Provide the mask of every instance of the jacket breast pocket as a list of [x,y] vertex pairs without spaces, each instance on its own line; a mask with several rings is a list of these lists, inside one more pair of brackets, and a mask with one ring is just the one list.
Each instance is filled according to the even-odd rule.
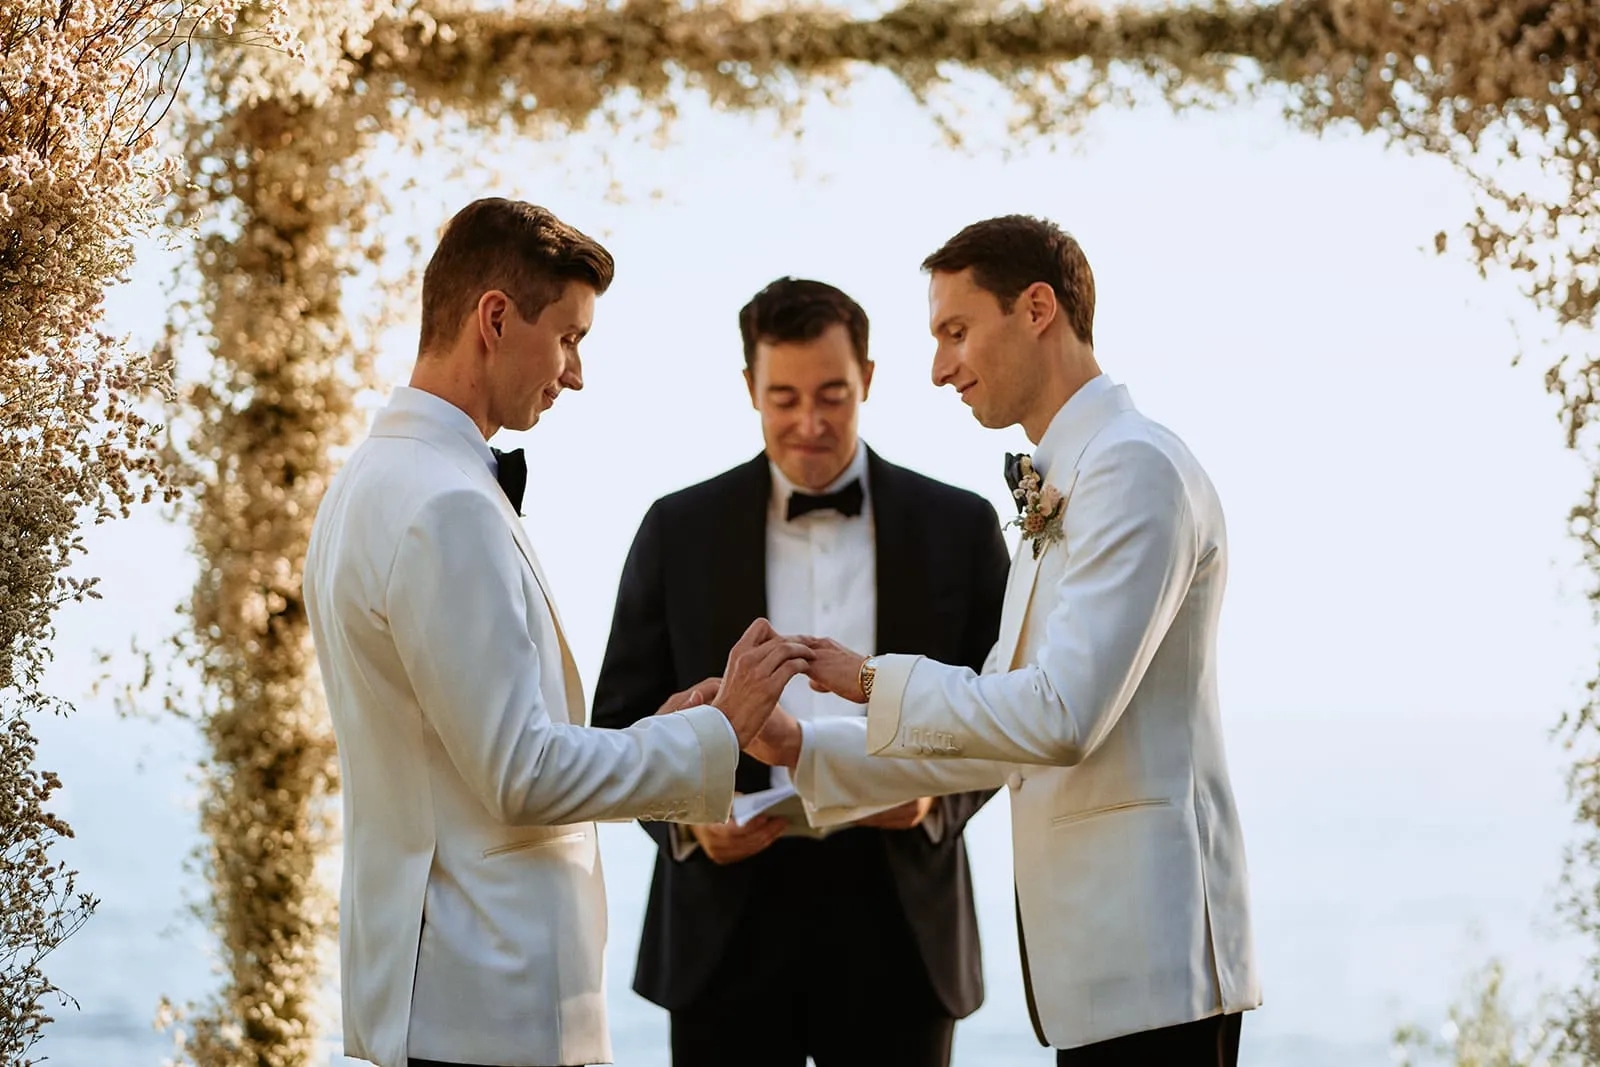
[[1060,828],[1113,814],[1155,808],[1173,808],[1173,802],[1167,798],[1150,798],[1120,802],[1055,816],[1052,820],[1052,828]]

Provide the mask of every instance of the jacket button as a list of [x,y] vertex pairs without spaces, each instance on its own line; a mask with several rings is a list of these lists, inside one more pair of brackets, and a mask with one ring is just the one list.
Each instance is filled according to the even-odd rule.
[[1007,783],[1010,789],[1015,790],[1021,789],[1022,781],[1022,777],[1020,773],[1015,771],[1008,776]]

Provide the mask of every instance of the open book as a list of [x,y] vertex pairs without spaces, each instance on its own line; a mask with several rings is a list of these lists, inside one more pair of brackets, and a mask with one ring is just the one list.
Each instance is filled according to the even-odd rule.
[[[755,793],[736,796],[733,803],[732,820],[741,827],[763,813],[783,818],[789,823],[783,836],[800,836],[821,839],[838,830],[848,828],[850,823],[816,828],[811,824],[804,802],[790,781]],[[887,805],[879,808],[864,808],[854,815],[859,819],[896,806]]]

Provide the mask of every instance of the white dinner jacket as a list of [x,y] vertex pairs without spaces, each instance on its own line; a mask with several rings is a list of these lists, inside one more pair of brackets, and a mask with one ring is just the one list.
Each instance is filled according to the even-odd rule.
[[1198,463],[1173,433],[1137,413],[1126,391],[1101,376],[1068,400],[1041,441],[1034,461],[1067,500],[1062,539],[1034,558],[1031,544],[1022,541],[1012,567],[996,646],[982,675],[915,656],[881,656],[866,720],[839,719],[807,724],[795,782],[821,824],[847,820],[853,805],[875,806],[923,795],[1010,784],[1018,902],[1033,996],[1045,1040],[1056,1048],[1071,1048],[1260,1005],[1242,836],[1226,767],[1217,695],[1216,633],[1226,574],[1226,539],[1219,497]]
[[405,1067],[409,1057],[479,1064],[595,1064],[612,1060],[604,1000],[605,896],[593,820],[645,818],[719,822],[729,817],[738,747],[733,729],[716,708],[700,707],[617,731],[588,728],[580,682],[534,548],[486,462],[481,436],[466,415],[430,394],[400,388],[327,492],[314,523],[303,587],[339,753],[345,826],[340,929],[344,1053],[388,1067]]

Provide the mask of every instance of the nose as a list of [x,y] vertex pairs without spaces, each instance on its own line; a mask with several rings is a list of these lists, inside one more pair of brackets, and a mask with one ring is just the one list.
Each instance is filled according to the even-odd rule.
[[823,436],[826,431],[826,423],[819,408],[813,405],[805,408],[802,412],[800,422],[800,429],[806,437],[814,439]]
[[937,387],[941,387],[950,383],[954,377],[959,365],[959,361],[953,353],[948,352],[944,344],[940,344],[936,346],[932,367],[932,382]]
[[577,391],[583,388],[582,368],[580,356],[574,351],[567,358],[559,383],[563,388]]

